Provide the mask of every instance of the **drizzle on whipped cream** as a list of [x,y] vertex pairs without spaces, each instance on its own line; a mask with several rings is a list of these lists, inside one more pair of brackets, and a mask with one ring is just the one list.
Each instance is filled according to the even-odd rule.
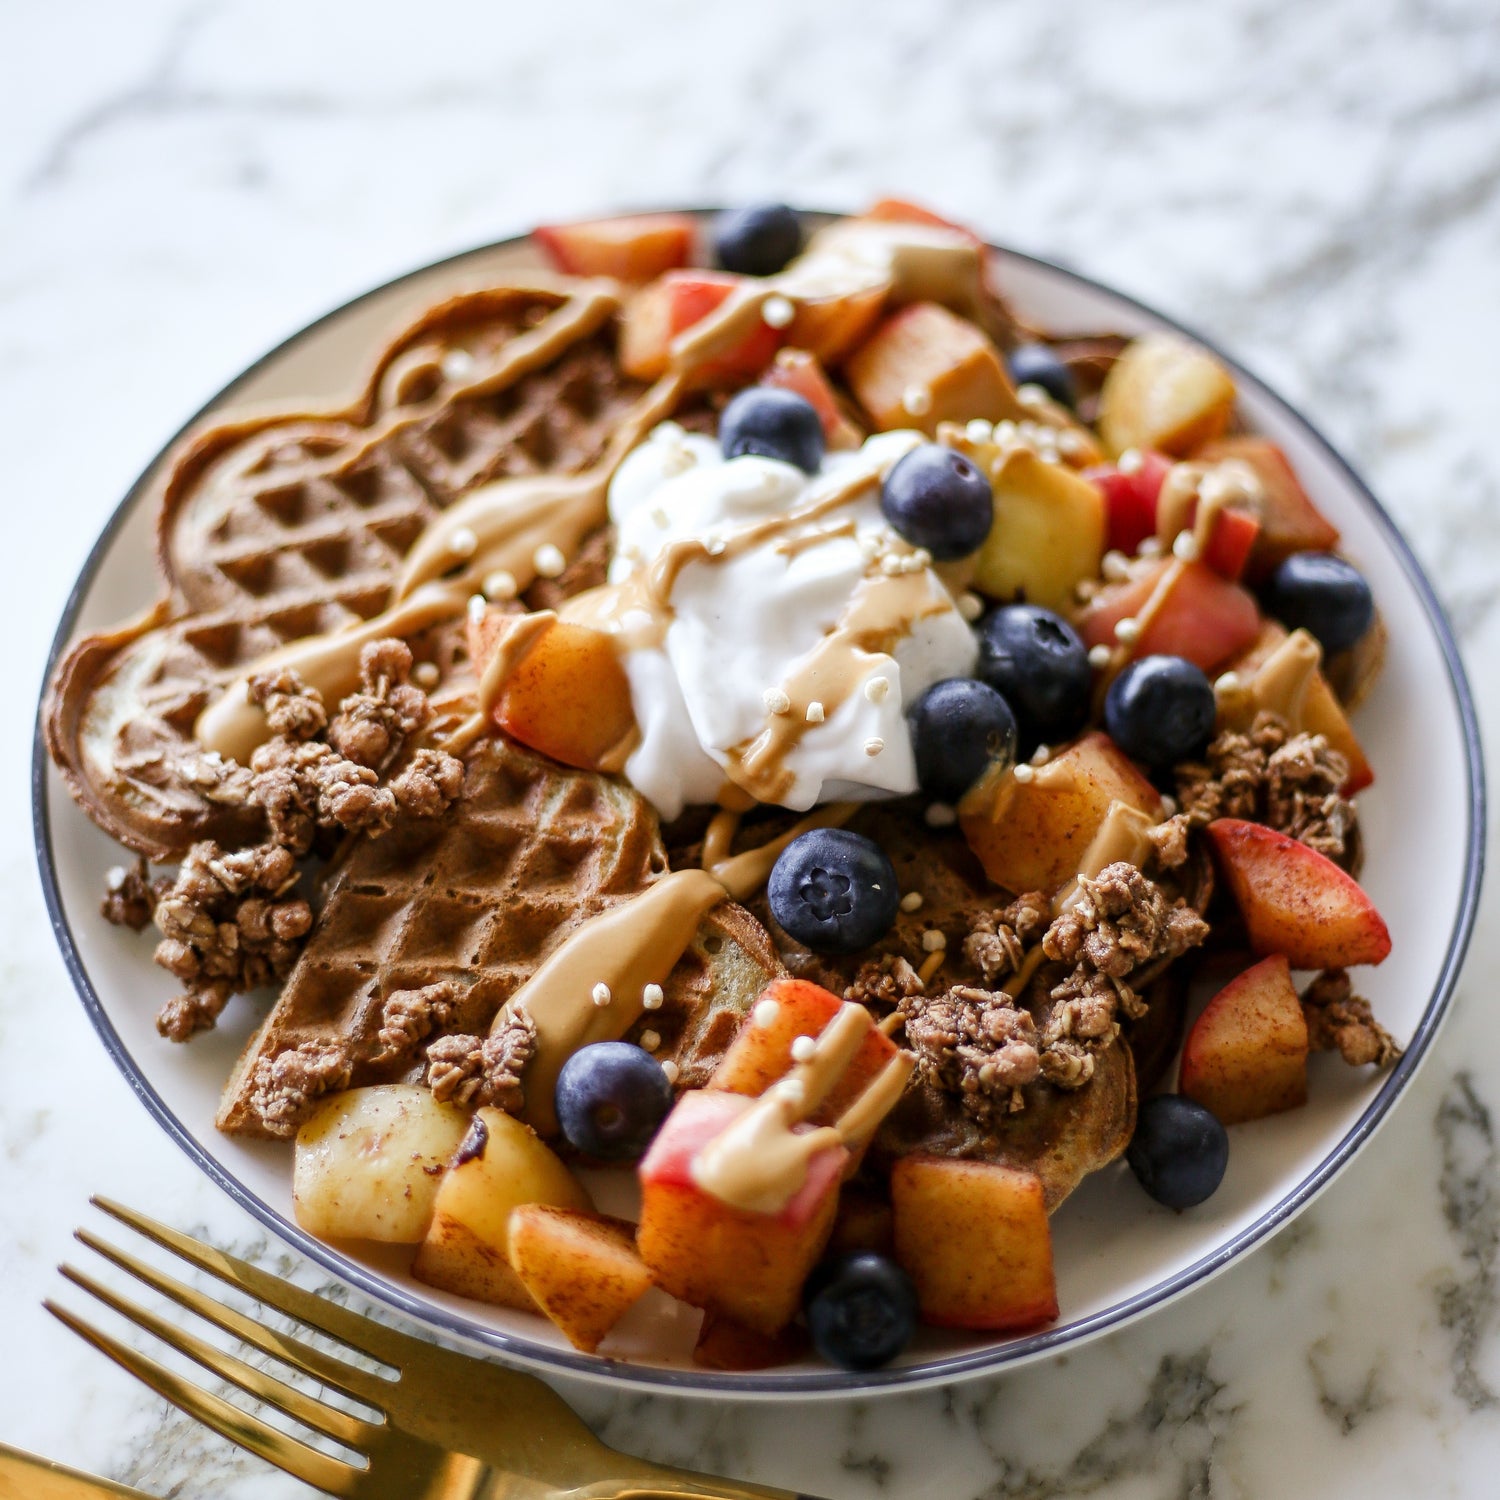
[[935,681],[973,672],[976,639],[930,559],[895,536],[879,510],[879,482],[893,464],[923,440],[910,430],[878,434],[853,453],[831,453],[811,478],[789,464],[753,455],[725,461],[716,442],[665,423],[623,462],[610,488],[609,505],[617,533],[607,610],[579,609],[618,633],[641,738],[625,767],[627,778],[669,818],[687,804],[715,802],[727,781],[764,800],[801,811],[823,801],[908,794],[918,789],[905,707]]

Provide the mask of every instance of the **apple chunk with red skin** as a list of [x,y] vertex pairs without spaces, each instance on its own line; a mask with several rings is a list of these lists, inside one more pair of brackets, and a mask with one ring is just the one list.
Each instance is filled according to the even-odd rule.
[[1258,582],[1295,551],[1331,551],[1339,542],[1339,532],[1314,505],[1282,450],[1267,439],[1251,436],[1222,437],[1204,446],[1195,457],[1202,463],[1215,463],[1234,458],[1248,465],[1260,482],[1261,494],[1256,507],[1260,526],[1249,560],[1248,573]]
[[1164,558],[1119,583],[1102,589],[1078,615],[1075,623],[1087,646],[1116,644],[1115,627],[1122,619],[1138,617],[1161,585],[1167,590],[1132,644],[1131,655],[1138,657],[1154,654],[1180,655],[1209,672],[1245,649],[1259,634],[1261,619],[1255,600],[1247,591],[1204,564]]
[[1009,776],[981,781],[959,806],[960,824],[967,840],[991,881],[1014,892],[1054,891],[1072,876],[1115,799],[1155,818],[1162,812],[1159,793],[1105,733],[1092,730],[1058,752],[1026,783]]
[[1263,825],[1238,819],[1220,818],[1207,826],[1220,868],[1238,904],[1252,949],[1258,955],[1282,954],[1295,969],[1322,969],[1381,963],[1391,950],[1390,932],[1373,903],[1356,881],[1328,858],[1295,839]]
[[[495,722],[518,741],[569,766],[589,770],[600,769],[609,755],[627,741],[635,726],[629,683],[612,638],[606,633],[572,621],[554,620],[528,647],[504,683],[494,709]],[[481,677],[504,635],[520,617],[491,610],[468,623],[469,653]]]
[[1156,532],[1158,497],[1173,461],[1158,453],[1148,451],[1138,454],[1139,462],[1134,468],[1124,469],[1115,464],[1098,465],[1084,470],[1082,476],[1101,490],[1105,503],[1108,547],[1130,555],[1135,553],[1141,542]]
[[838,1206],[839,1188],[850,1154],[840,1146],[818,1150],[809,1163],[805,1183],[780,1213],[765,1214],[732,1207],[698,1186],[691,1167],[699,1152],[754,1102],[742,1094],[702,1090],[682,1094],[638,1168],[643,1197],[636,1244],[657,1285],[687,1303],[725,1316],[760,1334],[775,1335],[791,1321],[799,1306],[802,1284],[828,1242]]
[[805,349],[785,348],[780,350],[762,378],[762,384],[789,390],[807,400],[817,412],[828,447],[835,450],[858,448],[862,440],[862,433],[845,414],[817,356]]
[[[709,1080],[709,1089],[758,1097],[794,1067],[793,1044],[800,1037],[817,1037],[841,1009],[845,1001],[826,989],[805,979],[780,979],[768,985]],[[856,1054],[811,1121],[816,1124],[833,1122],[852,1104],[898,1052],[898,1047],[881,1031],[873,1029],[866,1033]]]
[[[749,278],[722,272],[683,269],[669,271],[634,295],[623,313],[618,349],[619,362],[625,373],[637,379],[656,380],[668,370],[673,340],[714,312],[738,289],[749,284]],[[694,379],[703,384],[736,383],[755,377],[771,360],[782,341],[782,333],[757,317],[740,337],[703,362],[694,371]]]
[[914,1281],[923,1320],[933,1325],[981,1330],[1016,1332],[1051,1321],[1058,1313],[1051,1235],[1042,1183],[1033,1173],[996,1163],[913,1154],[896,1161],[891,1177],[896,1260]]
[[1304,1105],[1307,1098],[1308,1029],[1286,958],[1277,953],[1242,973],[1216,994],[1193,1025],[1184,1044],[1178,1090],[1211,1111],[1225,1126],[1245,1122]]
[[1236,393],[1232,377],[1220,362],[1200,347],[1172,333],[1152,332],[1135,339],[1123,351],[1107,375],[1100,394],[1099,429],[1107,447],[1116,454],[1128,449],[1152,449],[1181,458],[1224,433],[1232,416]]
[[677,213],[624,216],[569,224],[537,227],[532,236],[560,271],[573,275],[614,277],[629,282],[646,282],[670,269],[687,265],[696,235],[693,218]]

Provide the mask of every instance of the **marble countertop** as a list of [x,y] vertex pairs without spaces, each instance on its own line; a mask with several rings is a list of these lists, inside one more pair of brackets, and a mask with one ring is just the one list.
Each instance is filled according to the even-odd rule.
[[[0,748],[0,1426],[0,1435],[165,1496],[255,1500],[303,1492],[175,1415],[58,1328],[40,1309],[90,1192],[104,1189],[244,1252],[275,1248],[159,1134],[95,1041],[51,943],[34,868],[29,827],[30,706],[57,613],[91,539],[135,474],[191,410],[257,353],[331,305],[408,267],[532,223],[621,205],[782,198],[841,208],[888,190],[922,198],[1008,242],[1076,265],[1200,326],[1300,403],[1358,465],[1406,529],[1459,627],[1489,744],[1500,745],[1500,472],[1494,453],[1494,352],[1500,336],[1500,36],[1489,0],[1383,0],[1013,4],[762,1],[752,8],[557,0],[553,4],[59,0],[0,9],[0,378],[19,566],[0,595],[0,632],[23,685]],[[869,1404],[739,1408],[567,1388],[609,1440],[644,1453],[834,1497],[1179,1497],[1491,1495],[1500,1434],[1500,1061],[1489,976],[1500,955],[1500,891],[1493,882],[1452,1018],[1417,1082],[1375,1142],[1305,1215],[1217,1281],[1127,1330],[1012,1376]]]

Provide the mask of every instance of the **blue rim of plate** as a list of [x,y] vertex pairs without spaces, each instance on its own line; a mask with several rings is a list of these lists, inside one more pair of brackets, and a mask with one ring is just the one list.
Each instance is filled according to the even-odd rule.
[[[1296,1215],[1333,1180],[1388,1114],[1427,1053],[1449,1008],[1472,933],[1483,879],[1486,790],[1477,714],[1453,630],[1420,564],[1394,521],[1350,464],[1311,422],[1250,371],[1203,335],[1137,299],[1056,262],[992,244],[999,257],[1035,266],[1118,301],[1211,350],[1246,385],[1281,408],[1333,462],[1381,528],[1420,600],[1441,648],[1462,726],[1468,778],[1464,885],[1442,965],[1422,1018],[1401,1060],[1336,1147],[1273,1208],[1213,1252],[1153,1287],[1090,1315],[1025,1337],[917,1365],[856,1374],[834,1370],[760,1376],[635,1365],[533,1343],[449,1312],[404,1291],[283,1219],[192,1137],[143,1075],[112,1025],[78,951],[61,899],[55,868],[47,796],[49,761],[42,734],[39,698],[32,767],[33,832],[47,911],[69,975],[109,1054],[149,1113],[194,1163],[234,1201],[283,1242],[367,1296],[440,1333],[478,1344],[525,1366],[594,1381],[620,1381],[664,1394],[763,1397],[867,1395],[934,1386],[990,1374],[1085,1341],[1155,1310],[1217,1274]],[[496,240],[423,265],[348,300],[279,342],[211,397],[148,463],[102,529],[70,592],[50,649],[42,695],[72,634],[82,603],[119,530],[144,492],[147,480],[176,442],[273,359],[324,325],[380,294],[429,273],[525,240],[525,234]],[[822,220],[839,216],[808,209],[806,220]],[[718,210],[687,209],[700,219]]]

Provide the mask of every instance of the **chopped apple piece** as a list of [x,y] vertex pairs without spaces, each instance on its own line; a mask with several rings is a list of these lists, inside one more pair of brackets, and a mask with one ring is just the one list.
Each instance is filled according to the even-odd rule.
[[888,1200],[856,1182],[845,1185],[840,1197],[838,1212],[828,1247],[829,1255],[858,1251],[873,1251],[890,1255],[894,1246],[893,1211]]
[[704,1368],[725,1371],[745,1372],[765,1369],[792,1363],[806,1353],[810,1342],[806,1329],[797,1323],[791,1323],[773,1335],[767,1335],[746,1327],[720,1314],[708,1312],[704,1316],[692,1357],[694,1363]]
[[646,282],[670,269],[687,265],[695,237],[695,222],[688,215],[667,213],[629,216],[536,228],[532,236],[561,272],[582,276],[609,276],[630,282]]
[[1245,1122],[1303,1105],[1307,1098],[1308,1029],[1285,956],[1270,956],[1235,978],[1212,999],[1190,1030],[1183,1049],[1179,1091],[1208,1109],[1225,1125]]
[[1280,447],[1264,438],[1249,436],[1222,437],[1204,446],[1196,456],[1200,462],[1215,463],[1234,458],[1247,464],[1260,480],[1262,495],[1257,509],[1261,527],[1249,562],[1248,573],[1256,582],[1264,578],[1286,557],[1295,552],[1332,550],[1340,540],[1338,530],[1317,510]]
[[[1210,672],[1246,648],[1258,635],[1262,619],[1254,599],[1243,587],[1222,577],[1204,564],[1163,558],[1139,568],[1127,579],[1102,589],[1077,616],[1075,624],[1087,645],[1116,645],[1116,627],[1122,619],[1148,617],[1131,645],[1131,655],[1138,657],[1157,653],[1182,656]],[[1158,600],[1159,587],[1166,589]]]
[[1097,576],[1105,547],[1106,525],[1104,501],[1097,487],[1059,464],[1049,464],[1028,448],[1010,447],[990,472],[995,495],[995,517],[992,529],[974,559],[974,586],[995,599],[1021,598],[1056,611],[1071,604],[1078,582]]
[[[505,681],[494,710],[495,722],[516,740],[564,764],[586,770],[610,768],[636,729],[629,683],[613,639],[604,632],[577,622],[557,619],[532,641]],[[469,621],[468,632],[471,657],[481,678],[496,648],[519,617],[493,610]]]
[[[625,373],[638,379],[655,380],[667,371],[674,339],[718,309],[748,279],[728,273],[698,270],[672,270],[634,295],[624,311],[619,342],[619,361]],[[737,383],[754,377],[770,362],[782,341],[782,333],[756,317],[739,339],[695,370],[695,380],[703,384]]]
[[1253,952],[1261,956],[1283,954],[1295,969],[1322,969],[1381,963],[1388,955],[1392,944],[1387,927],[1373,903],[1356,881],[1320,852],[1266,826],[1237,819],[1220,818],[1207,827],[1219,865],[1238,904]]
[[657,1285],[689,1304],[723,1315],[769,1337],[784,1328],[797,1311],[802,1283],[827,1244],[838,1205],[838,1188],[850,1153],[836,1146],[813,1156],[804,1185],[780,1214],[763,1214],[731,1207],[699,1187],[691,1172],[697,1153],[752,1104],[747,1096],[715,1091],[690,1091],[680,1098],[638,1168],[642,1187],[642,1212],[636,1241]]
[[351,1089],[325,1098],[298,1131],[294,1157],[293,1198],[295,1215],[300,1226],[321,1238],[364,1239],[392,1243],[418,1243],[427,1234],[443,1170],[468,1129],[468,1115],[457,1107],[436,1101],[429,1090],[415,1085],[394,1084]]
[[945,218],[922,206],[901,198],[885,197],[878,200],[859,217],[876,221],[914,223],[953,231],[968,238],[977,246],[981,243],[979,236],[970,229]]
[[[1312,678],[1303,707],[1303,727],[1307,732],[1324,735],[1331,747],[1346,757],[1351,773],[1342,790],[1345,795],[1353,795],[1372,784],[1375,778],[1373,770],[1338,698],[1320,669]],[[1228,664],[1243,681],[1252,678],[1259,667],[1286,639],[1287,631],[1277,622],[1263,619],[1260,631],[1247,650]]]
[[790,390],[808,400],[818,414],[828,447],[837,450],[858,448],[864,436],[844,412],[817,356],[802,348],[786,348],[780,350],[762,378],[762,383]]
[[849,359],[845,368],[851,389],[877,429],[917,428],[931,437],[941,422],[1024,417],[997,348],[974,324],[934,302],[916,302],[889,316]]
[[627,1221],[574,1209],[534,1204],[518,1206],[510,1217],[508,1251],[511,1266],[543,1312],[577,1348],[592,1353],[628,1309],[651,1287],[651,1277],[635,1245],[635,1227]]
[[800,295],[797,300],[795,315],[785,334],[788,345],[811,352],[827,366],[839,365],[870,333],[884,312],[891,290],[889,281],[883,280],[826,296]]
[[[725,1053],[709,1082],[710,1089],[757,1097],[794,1067],[792,1048],[798,1037],[818,1037],[845,1002],[828,990],[809,981],[789,978],[775,981],[768,986]],[[879,1029],[865,1035],[860,1048],[821,1108],[811,1117],[816,1124],[831,1122],[844,1112],[900,1049]]]
[[1232,581],[1239,579],[1244,573],[1260,531],[1259,518],[1248,511],[1229,507],[1220,510],[1214,518],[1201,558],[1204,564],[1223,577]]
[[528,1126],[496,1108],[480,1108],[438,1189],[431,1225],[412,1265],[412,1275],[428,1285],[482,1301],[535,1311],[537,1304],[509,1262],[509,1233],[511,1216],[522,1205],[540,1203],[584,1212],[593,1209],[587,1192],[558,1157]]
[[937,1326],[1016,1332],[1050,1322],[1058,1313],[1051,1238],[1042,1184],[1035,1174],[996,1163],[915,1155],[900,1158],[892,1172],[896,1259],[914,1281],[923,1320]]
[[1008,774],[981,780],[959,806],[960,822],[967,841],[992,881],[1013,892],[1054,892],[1075,874],[1112,801],[1118,800],[1156,819],[1162,811],[1159,793],[1105,733],[1091,731],[1057,753],[1024,784]]
[[1138,337],[1123,351],[1105,379],[1100,398],[1099,430],[1107,446],[1116,455],[1128,449],[1154,449],[1174,457],[1184,457],[1225,433],[1232,413],[1236,394],[1233,380],[1222,364],[1203,349],[1174,334],[1159,331]]
[[1084,470],[1083,477],[1101,489],[1105,503],[1108,547],[1132,556],[1144,540],[1155,533],[1157,526],[1157,504],[1163,482],[1171,467],[1171,460],[1158,453],[1147,451],[1138,455],[1140,463],[1125,470],[1111,463]]

